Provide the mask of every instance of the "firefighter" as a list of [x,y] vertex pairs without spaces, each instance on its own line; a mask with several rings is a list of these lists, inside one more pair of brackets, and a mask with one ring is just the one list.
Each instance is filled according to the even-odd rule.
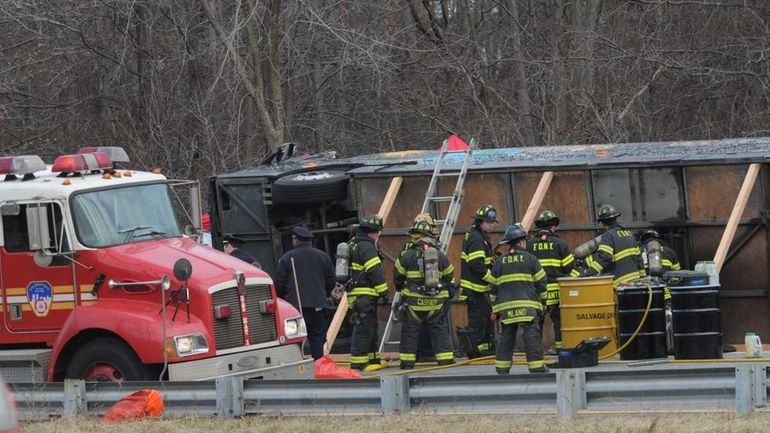
[[537,257],[526,251],[528,233],[518,226],[509,226],[501,243],[507,244],[508,252],[499,257],[492,270],[493,280],[491,287],[492,310],[495,318],[501,323],[501,329],[497,339],[495,367],[498,374],[508,374],[511,368],[517,328],[522,325],[524,343],[528,368],[530,373],[543,373],[548,371],[544,364],[541,336],[541,316],[544,312],[547,295],[547,276]]
[[394,269],[394,282],[396,289],[403,295],[404,315],[400,343],[399,357],[401,361],[401,369],[412,369],[416,361],[420,330],[425,326],[429,332],[431,344],[435,352],[435,359],[440,366],[454,363],[448,323],[449,289],[453,283],[454,268],[445,254],[439,251],[434,232],[434,226],[425,220],[417,220],[410,231],[413,236],[413,246],[407,250],[397,259]]
[[[430,332],[426,323],[424,321],[420,327],[417,349],[417,362],[431,362],[436,360],[431,341]],[[432,232],[434,236],[438,237],[435,221],[431,215],[427,213],[420,213],[414,218],[412,226],[409,230],[410,239],[403,246],[399,255],[402,256],[414,246],[415,241],[426,236],[415,229],[419,221],[424,221],[430,224],[433,228]],[[449,289],[449,296],[451,299],[454,295],[454,284]]]
[[641,252],[632,233],[617,222],[617,218],[622,213],[610,204],[603,204],[599,207],[597,220],[602,224],[605,229],[598,246],[596,250],[586,258],[586,268],[581,276],[590,276],[598,274],[610,274],[614,276],[613,283],[615,287],[623,283],[635,280],[645,276]]
[[[678,256],[675,250],[664,243],[659,233],[655,230],[650,229],[641,233],[639,237],[639,244],[642,251],[646,273],[658,277],[662,276],[665,272],[681,270],[681,264],[679,263]],[[654,269],[650,273],[650,256],[655,252],[659,253],[660,261],[660,269]],[[668,302],[671,298],[670,288],[664,286],[664,299]]]
[[494,339],[494,327],[490,320],[491,308],[489,297],[489,285],[492,281],[491,269],[494,255],[489,236],[499,222],[495,208],[488,203],[479,208],[474,216],[473,225],[465,235],[461,255],[461,275],[459,300],[467,303],[468,328],[463,332],[468,334],[470,342],[465,344],[465,349],[469,358],[474,358],[484,354],[491,353]]
[[382,264],[378,249],[376,244],[383,226],[382,218],[376,214],[362,218],[350,246],[350,261],[351,281],[348,299],[353,311],[352,320],[354,325],[351,342],[351,353],[350,360],[352,369],[370,371],[381,368],[381,360],[378,351],[378,334],[377,303],[379,298],[387,296],[387,284],[384,276]]
[[[670,271],[677,271],[682,269],[676,251],[665,243],[662,239],[660,234],[655,230],[649,229],[640,234],[639,238],[640,248],[644,251],[649,252],[652,247],[650,244],[656,240],[660,247],[662,271],[661,274]],[[645,270],[648,270],[648,263],[645,263]]]
[[536,227],[539,231],[537,237],[528,242],[527,250],[537,257],[547,276],[547,292],[546,311],[550,316],[553,327],[555,347],[558,351],[562,346],[560,324],[561,326],[560,313],[559,285],[557,278],[580,275],[576,272],[572,274],[574,258],[570,252],[566,242],[558,236],[555,232],[560,222],[558,215],[550,210],[544,210],[539,215],[535,222]]

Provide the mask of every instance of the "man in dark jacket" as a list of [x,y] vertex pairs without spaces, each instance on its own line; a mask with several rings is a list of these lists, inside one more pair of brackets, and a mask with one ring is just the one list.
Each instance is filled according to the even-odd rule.
[[622,214],[614,206],[607,204],[602,204],[599,209],[597,219],[604,227],[606,231],[602,234],[600,243],[596,251],[586,258],[587,269],[583,272],[582,276],[590,276],[598,274],[610,274],[614,276],[613,283],[615,287],[623,283],[636,280],[645,276],[642,256],[634,235],[628,230],[617,222],[617,217]]
[[495,367],[498,374],[508,374],[511,367],[517,327],[522,325],[524,343],[528,368],[531,373],[543,373],[548,371],[544,364],[540,327],[541,323],[540,317],[543,313],[547,295],[546,274],[536,256],[526,251],[527,233],[518,226],[509,226],[502,242],[508,244],[509,251],[498,258],[492,270],[493,280],[491,287],[492,311],[501,324],[501,329],[497,342]]
[[[330,257],[324,252],[310,245],[314,235],[304,227],[299,226],[292,229],[292,244],[294,248],[286,253],[280,258],[277,266],[275,283],[278,296],[292,304],[301,312],[307,328],[308,340],[313,358],[317,359],[323,356],[323,348],[326,338],[326,324],[323,308],[327,298],[335,284],[334,269]],[[299,287],[295,287],[295,270],[297,283]],[[294,268],[292,268],[292,258],[294,263]]]
[[494,338],[494,328],[489,318],[491,313],[491,307],[489,299],[489,285],[492,281],[491,268],[494,255],[489,236],[499,222],[495,208],[488,203],[479,208],[474,216],[474,221],[472,226],[465,235],[461,255],[461,291],[459,299],[467,303],[468,326],[473,347],[466,349],[472,351],[466,355],[472,358],[491,351]]
[[529,241],[526,249],[537,257],[547,276],[547,294],[546,309],[552,321],[554,334],[554,343],[557,350],[562,348],[561,333],[559,285],[558,278],[570,276],[577,276],[578,274],[571,275],[574,259],[566,242],[557,235],[556,230],[560,222],[558,215],[550,210],[543,210],[534,223],[539,231],[536,238]]
[[399,355],[402,369],[412,369],[416,361],[420,329],[424,325],[429,332],[430,340],[435,351],[435,358],[439,365],[452,364],[454,360],[447,316],[449,304],[449,288],[453,283],[454,268],[445,254],[439,251],[434,234],[434,226],[427,221],[416,220],[410,232],[413,236],[413,245],[400,255],[395,264],[394,271],[394,282],[396,289],[401,292],[405,306],[404,319],[401,334]]
[[223,251],[228,254],[256,267],[260,268],[261,267],[255,258],[251,254],[244,250],[240,248],[242,242],[234,238],[226,238],[223,243]]
[[347,298],[353,311],[353,330],[351,342],[350,368],[369,371],[381,368],[381,361],[378,349],[378,335],[377,302],[379,298],[387,296],[387,284],[384,276],[382,264],[376,243],[383,227],[383,222],[381,217],[375,214],[362,219],[351,243],[350,267],[352,284]]

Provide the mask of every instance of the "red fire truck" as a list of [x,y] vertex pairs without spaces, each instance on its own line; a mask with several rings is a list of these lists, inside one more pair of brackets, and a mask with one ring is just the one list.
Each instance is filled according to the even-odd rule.
[[[313,361],[302,359],[301,344],[307,335],[303,319],[291,305],[276,297],[272,281],[266,273],[240,260],[200,244],[184,234],[175,207],[171,182],[159,173],[121,169],[129,160],[122,147],[83,148],[76,154],[59,156],[48,166],[37,156],[0,157],[0,211],[2,218],[0,245],[0,373],[9,382],[57,381],[68,377],[90,380],[200,380],[223,376],[274,378],[310,378]],[[199,216],[199,203],[191,212]]]

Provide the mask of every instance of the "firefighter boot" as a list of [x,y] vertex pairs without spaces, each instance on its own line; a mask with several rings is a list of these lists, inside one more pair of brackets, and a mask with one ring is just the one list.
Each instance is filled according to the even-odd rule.
[[509,375],[510,373],[510,369],[508,368],[496,368],[496,371],[498,375]]

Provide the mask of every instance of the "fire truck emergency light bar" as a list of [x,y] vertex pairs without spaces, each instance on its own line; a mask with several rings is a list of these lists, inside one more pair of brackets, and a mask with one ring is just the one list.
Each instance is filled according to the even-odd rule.
[[84,147],[79,149],[78,152],[80,154],[99,153],[104,153],[109,157],[112,162],[121,163],[129,163],[130,159],[125,151],[122,147],[112,146],[102,146],[100,147]]
[[113,162],[107,154],[99,152],[93,153],[85,153],[66,155],[60,156],[56,158],[51,169],[51,173],[77,173],[89,171],[97,171],[101,169],[113,169]]
[[46,170],[46,165],[40,157],[36,155],[27,155],[23,156],[10,156],[0,157],[0,175],[23,175],[21,176],[31,175],[36,172]]

